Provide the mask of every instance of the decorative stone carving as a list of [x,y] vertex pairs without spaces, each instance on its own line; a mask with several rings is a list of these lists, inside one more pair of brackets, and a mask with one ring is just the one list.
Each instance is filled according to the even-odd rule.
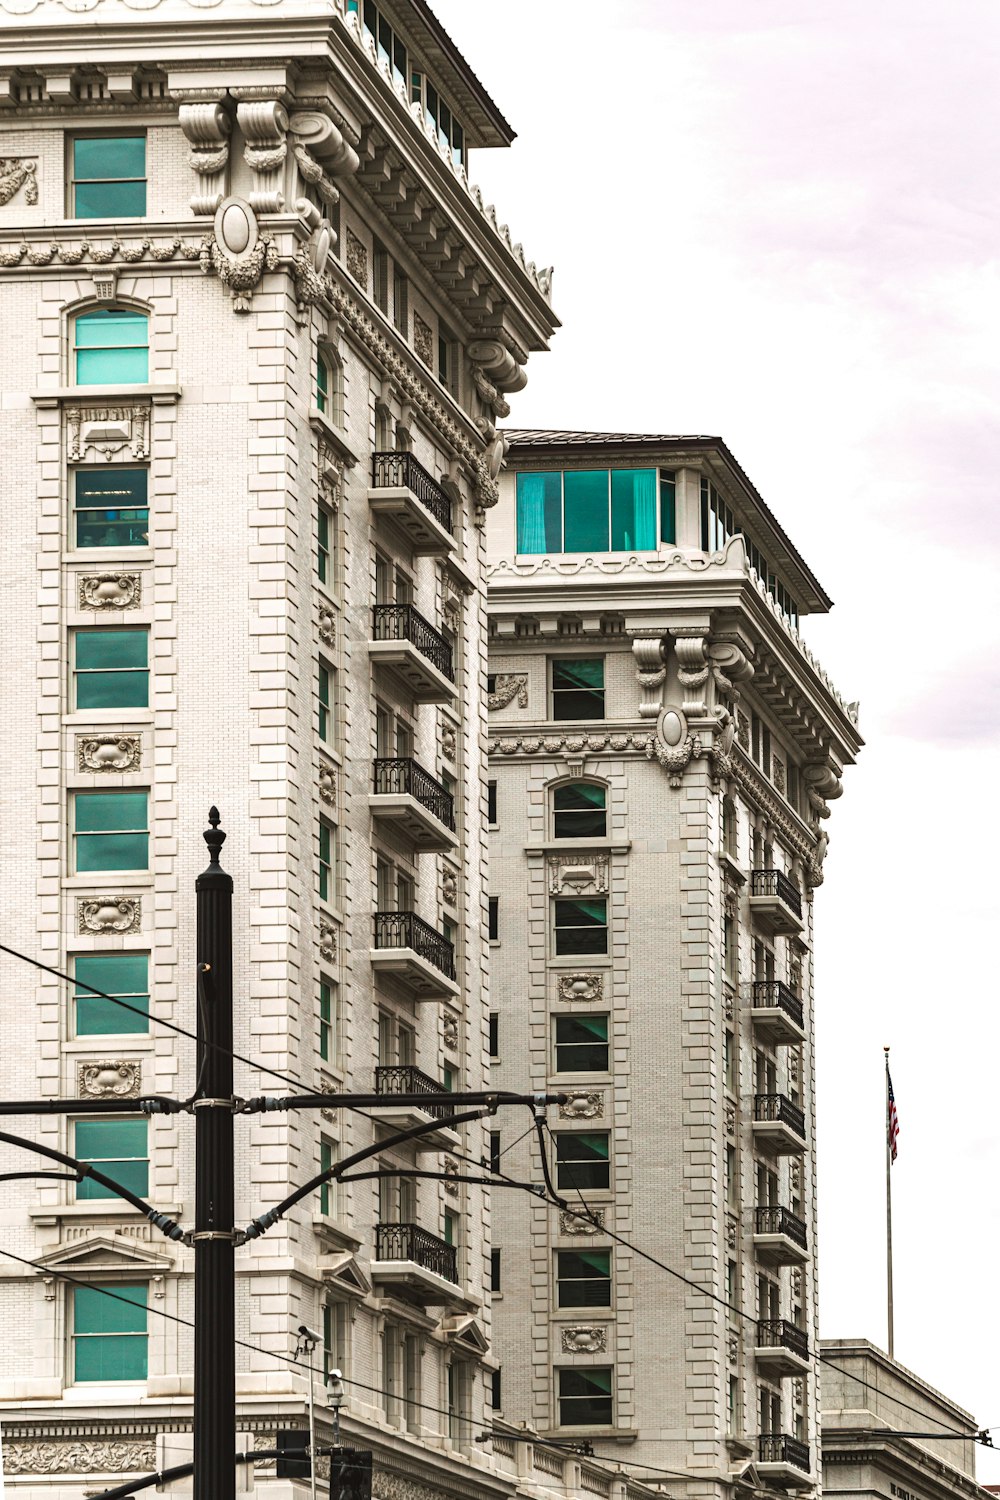
[[604,998],[604,973],[574,973],[560,974],[558,978],[558,998],[563,1001],[580,1001],[584,1002],[599,1001]]
[[83,610],[106,611],[125,611],[138,608],[141,602],[141,574],[117,573],[105,573],[96,575],[79,575],[79,608]]
[[550,894],[558,895],[568,888],[576,895],[588,893],[600,894],[608,892],[608,856],[603,854],[591,854],[581,853],[574,856],[551,855],[547,858]]
[[737,710],[737,717],[738,725],[737,734],[737,738],[740,745],[745,749],[749,750],[750,746],[750,721],[748,715],[742,710]]
[[706,658],[705,640],[701,634],[690,635],[680,635],[675,638],[674,647],[678,670],[678,679],[684,694],[682,705],[685,713],[702,714],[706,712],[705,690],[711,672]]
[[108,773],[138,770],[141,765],[141,738],[137,736],[118,736],[113,735],[78,736],[76,741],[78,768],[81,772]]
[[318,633],[322,642],[331,647],[335,647],[337,634],[337,627],[336,613],[331,605],[321,602],[318,608]]
[[[252,174],[253,184],[249,197],[249,206],[258,213],[280,213],[284,207],[285,199],[282,189],[283,170],[287,152],[288,115],[282,104],[273,99],[245,98],[237,105],[237,121],[245,139],[244,159]],[[237,98],[249,90],[234,89]]]
[[457,905],[458,885],[457,871],[449,867],[445,867],[442,871],[441,880],[442,898],[446,904],[453,906]]
[[24,1440],[5,1436],[3,1455],[6,1475],[99,1474],[119,1474],[156,1472],[156,1450],[155,1437],[151,1436],[109,1440],[81,1440],[61,1441],[47,1437],[41,1440]]
[[201,269],[206,275],[214,272],[230,291],[235,312],[248,312],[252,304],[252,295],[265,272],[274,270],[278,263],[278,248],[270,235],[260,233],[256,217],[250,204],[239,198],[230,197],[222,202],[216,212],[213,229],[202,242],[200,257]]
[[444,1159],[444,1165],[443,1169],[446,1174],[444,1185],[445,1192],[456,1197],[459,1192],[459,1183],[455,1179],[459,1176],[460,1167],[459,1162],[452,1156],[446,1155]]
[[337,800],[337,772],[335,767],[326,761],[321,760],[318,773],[318,788],[320,799],[328,805],[335,805]]
[[727,1134],[731,1136],[735,1136],[736,1130],[736,1104],[732,1101],[727,1099],[725,1108],[726,1130]]
[[78,462],[86,458],[92,449],[104,459],[110,460],[127,448],[134,459],[143,459],[149,457],[149,405],[139,405],[124,407],[68,407],[65,413],[67,428],[67,456],[70,462]]
[[[316,191],[317,195],[325,205],[333,209],[340,201],[340,191],[327,175],[322,166],[313,156],[306,145],[296,142],[293,146],[293,154],[301,179]],[[320,275],[325,267],[319,267]]]
[[789,1183],[793,1192],[800,1192],[802,1185],[802,1165],[800,1160],[796,1157],[791,1157],[789,1165]]
[[459,1039],[459,1018],[455,1013],[449,1010],[445,1010],[442,1015],[442,1031],[444,1048],[453,1052],[458,1050]]
[[559,1225],[560,1233],[567,1235],[590,1235],[599,1234],[603,1231],[605,1224],[605,1208],[595,1208],[590,1210],[590,1217],[582,1217],[568,1210],[561,1210],[559,1216]]
[[662,704],[662,687],[666,677],[666,669],[663,659],[662,638],[658,635],[650,638],[634,638],[632,644],[633,655],[636,662],[636,672],[641,694],[638,710],[640,718],[658,718]]
[[230,151],[231,119],[220,101],[182,103],[179,112],[179,125],[192,148],[188,157],[190,166],[203,180],[199,190],[192,195],[189,201],[192,213],[199,216],[215,215],[225,196],[226,174]]
[[440,727],[440,744],[443,757],[455,763],[457,755],[457,728],[450,720],[442,720]]
[[784,762],[777,757],[773,757],[772,762],[772,779],[776,790],[783,795],[786,793],[786,771]]
[[38,190],[36,173],[38,161],[34,158],[0,158],[0,206],[7,204],[21,188],[25,188],[24,203],[30,206],[38,205]]
[[363,241],[348,227],[346,231],[345,242],[345,256],[346,266],[349,274],[361,287],[368,289],[368,257],[367,248]]
[[787,1067],[789,1083],[793,1089],[797,1086],[800,1080],[801,1066],[801,1050],[796,1047],[788,1047],[787,1052]]
[[739,1336],[737,1332],[729,1329],[727,1337],[727,1353],[729,1364],[734,1367],[737,1366],[739,1359]]
[[527,357],[526,352],[517,347],[512,339],[497,336],[473,341],[466,347],[469,360],[480,366],[490,383],[500,391],[513,392],[523,389],[527,382],[527,376],[523,367]]
[[593,1353],[604,1352],[607,1347],[607,1328],[600,1325],[579,1325],[561,1328],[561,1349],[563,1353]]
[[319,446],[319,481],[321,500],[334,512],[338,512],[344,493],[345,465],[341,456],[327,439],[321,438]]
[[506,438],[497,435],[493,440],[489,449],[478,457],[475,467],[474,489],[477,507],[481,520],[483,511],[496,505],[499,498],[499,487],[497,477],[505,449]]
[[723,994],[723,999],[724,1017],[727,1022],[732,1023],[734,1019],[734,1000],[733,993],[727,989]]
[[116,269],[103,268],[99,271],[95,270],[93,277],[94,295],[97,302],[112,303],[116,299],[118,274]]
[[689,732],[687,721],[684,713],[679,707],[667,706],[661,712],[657,721],[654,750],[657,759],[667,772],[669,785],[674,788],[680,787],[684,770],[694,756],[700,753],[700,740]]
[[804,1380],[800,1377],[793,1378],[792,1388],[793,1402],[796,1407],[802,1407],[804,1400]]
[[[433,334],[430,326],[415,310],[413,318],[413,344],[416,355],[426,366],[433,366]],[[367,270],[365,270],[365,283],[367,280]]]
[[501,709],[516,699],[518,708],[526,709],[528,705],[527,674],[496,674],[494,690],[487,695],[487,707],[491,710]]
[[333,923],[325,917],[321,916],[319,923],[319,950],[320,956],[326,963],[332,963],[336,960],[338,946],[336,929]]
[[100,1098],[139,1098],[141,1091],[141,1061],[124,1059],[78,1062],[78,1089],[81,1097]]
[[790,1276],[790,1289],[793,1300],[801,1301],[803,1286],[803,1279],[801,1267],[793,1267]]
[[726,1220],[726,1233],[727,1247],[734,1252],[737,1249],[738,1237],[738,1222],[735,1216],[727,1213]]
[[79,933],[105,934],[109,933],[124,934],[139,931],[141,926],[141,898],[109,895],[96,898],[77,898],[77,927]]
[[559,1106],[559,1114],[561,1118],[572,1119],[586,1119],[602,1117],[604,1113],[604,1094],[599,1091],[568,1091],[567,1101]]
[[85,240],[75,247],[66,243],[0,245],[0,268],[13,268],[25,261],[32,266],[44,266],[57,262],[65,265],[78,266],[90,260],[102,265],[111,262],[117,256],[129,263],[141,261],[148,254],[153,262],[166,262],[176,258],[192,262],[200,259],[203,247],[176,239],[157,245],[149,239],[123,241],[113,238],[110,242],[100,246]]
[[619,754],[630,752],[645,755],[648,760],[655,757],[655,741],[654,736],[589,732],[585,735],[573,734],[548,734],[543,736],[536,733],[492,738],[488,743],[488,754],[500,754],[505,756],[542,755],[548,758],[561,753],[576,755],[583,751],[599,751],[609,748]]

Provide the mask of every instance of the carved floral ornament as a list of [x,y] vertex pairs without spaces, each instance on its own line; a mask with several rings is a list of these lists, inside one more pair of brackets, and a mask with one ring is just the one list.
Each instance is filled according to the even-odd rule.
[[124,934],[139,931],[141,926],[141,898],[109,895],[96,898],[79,898],[77,902],[77,925],[79,933],[103,934],[108,933]]
[[115,573],[105,573],[96,575],[79,575],[79,606],[81,610],[108,611],[124,611],[138,608],[141,602],[141,574]]
[[590,854],[583,853],[576,855],[549,855],[548,860],[549,889],[551,894],[558,895],[567,889],[576,895],[595,893],[600,894],[608,892],[608,856],[604,854]]
[[594,973],[576,973],[560,974],[558,978],[558,995],[560,1000],[589,1002],[602,1000],[604,996],[604,975],[599,972]]
[[27,1440],[5,1435],[3,1453],[6,1475],[99,1474],[118,1474],[154,1472],[156,1463],[156,1442],[152,1435],[135,1438],[107,1440],[80,1440],[60,1441],[55,1439]]
[[214,272],[230,291],[235,312],[247,312],[251,310],[253,293],[265,272],[275,270],[279,260],[277,247],[271,236],[260,233],[255,213],[251,203],[239,198],[229,198],[222,202],[216,212],[212,233],[203,240],[199,256],[202,271],[207,274]]
[[96,1098],[139,1098],[141,1091],[141,1062],[137,1060],[126,1060],[117,1059],[78,1062],[78,1086],[81,1097]]
[[24,202],[31,207],[38,204],[38,189],[36,173],[37,163],[35,158],[0,157],[0,206],[7,204],[23,186],[25,190]]
[[319,926],[319,953],[324,962],[331,963],[335,961],[338,947],[337,934],[334,924],[327,918],[321,916]]
[[105,773],[119,773],[138,770],[141,766],[141,740],[140,736],[118,735],[99,735],[95,736],[78,736],[76,741],[78,769],[82,772]]
[[604,1352],[607,1347],[607,1327],[599,1325],[568,1326],[561,1329],[561,1349],[563,1353],[593,1353]]
[[497,674],[495,680],[495,689],[487,695],[487,707],[491,710],[497,710],[505,707],[516,699],[518,708],[526,709],[528,704],[527,674]]
[[599,1091],[568,1091],[567,1101],[559,1106],[559,1118],[572,1119],[585,1119],[598,1118],[604,1116],[604,1094]]
[[561,1210],[559,1216],[559,1229],[561,1234],[578,1236],[599,1234],[603,1231],[605,1224],[605,1208],[591,1209],[591,1217],[587,1218],[582,1217],[568,1210]]
[[337,800],[337,769],[331,764],[322,759],[319,766],[318,777],[318,788],[320,799],[328,805],[335,805]]

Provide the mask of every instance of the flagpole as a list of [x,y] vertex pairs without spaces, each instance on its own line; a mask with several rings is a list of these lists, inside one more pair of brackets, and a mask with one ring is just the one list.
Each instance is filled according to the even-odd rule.
[[890,1101],[889,1046],[884,1047],[885,1060],[885,1132],[886,1154],[886,1236],[887,1258],[887,1302],[888,1354],[891,1360],[894,1356],[893,1281],[892,1234],[891,1189],[891,1167],[892,1163],[890,1119]]

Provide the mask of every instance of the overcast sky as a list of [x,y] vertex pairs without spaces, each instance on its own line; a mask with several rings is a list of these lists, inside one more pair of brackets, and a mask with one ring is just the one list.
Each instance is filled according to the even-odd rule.
[[[995,0],[560,0],[508,0],[501,6],[434,0],[435,9],[520,135],[510,151],[475,153],[472,174],[538,264],[555,263],[554,304],[564,324],[549,355],[531,357],[528,388],[512,404],[515,425],[722,434],[837,603],[831,616],[807,620],[805,635],[847,699],[860,699],[866,747],[831,818],[827,881],[816,897],[822,1334],[885,1342],[883,1050],[889,1043],[902,1134],[893,1174],[897,1358],[1000,1432],[996,1291],[998,1246],[997,983],[991,956],[1000,931],[995,854],[998,655],[998,271],[997,143],[1000,138],[1000,8]],[[979,1479],[1000,1482],[1000,1459],[980,1450]]]

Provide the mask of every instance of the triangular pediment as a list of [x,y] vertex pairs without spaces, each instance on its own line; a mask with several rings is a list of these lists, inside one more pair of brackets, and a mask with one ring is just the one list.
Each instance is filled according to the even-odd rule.
[[63,1245],[36,1260],[36,1265],[43,1274],[48,1270],[88,1274],[143,1270],[153,1273],[163,1273],[173,1269],[173,1261],[168,1255],[114,1235],[96,1234],[68,1245]]
[[346,1250],[322,1256],[320,1260],[321,1273],[324,1281],[353,1295],[364,1296],[372,1291],[371,1283],[360,1269],[352,1252]]
[[459,1314],[442,1319],[440,1326],[449,1341],[462,1346],[480,1355],[489,1351],[489,1343],[474,1316],[470,1314]]

